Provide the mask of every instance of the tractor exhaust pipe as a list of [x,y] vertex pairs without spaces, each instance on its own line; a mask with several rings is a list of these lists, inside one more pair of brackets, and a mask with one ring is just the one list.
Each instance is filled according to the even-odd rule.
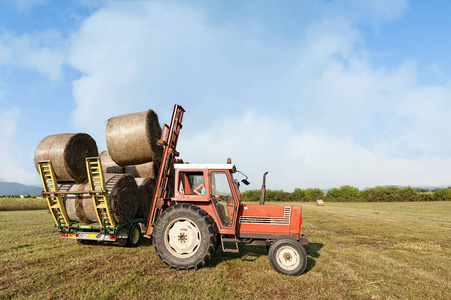
[[266,189],[266,184],[265,186],[266,180],[266,176],[268,173],[269,172],[265,172],[263,176],[263,182],[261,190],[260,199],[259,205],[260,203],[260,205],[264,205],[265,201]]

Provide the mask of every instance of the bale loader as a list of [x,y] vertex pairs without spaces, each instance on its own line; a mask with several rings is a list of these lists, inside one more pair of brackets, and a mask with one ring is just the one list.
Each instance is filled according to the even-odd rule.
[[[51,160],[41,161],[38,162],[38,168],[43,186],[44,190],[42,194],[46,199],[49,210],[55,222],[55,226],[62,237],[76,240],[80,244],[94,244],[99,241],[108,242],[118,242],[120,245],[134,247],[140,245],[142,236],[142,228],[144,228],[147,220],[144,218],[138,218],[130,220],[125,224],[116,224],[113,217],[114,212],[109,205],[108,196],[108,191],[106,187],[104,175],[99,157],[86,158],[86,166],[90,187],[88,191],[66,191],[60,190]],[[80,222],[70,220],[67,213],[65,203],[62,196],[67,195],[76,196],[89,193],[92,198],[97,221],[90,224],[84,224]]]

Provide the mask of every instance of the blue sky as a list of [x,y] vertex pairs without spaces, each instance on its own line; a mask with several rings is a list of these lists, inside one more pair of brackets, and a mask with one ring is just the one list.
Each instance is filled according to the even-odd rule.
[[52,133],[85,132],[95,137],[100,151],[106,150],[105,129],[108,118],[122,114],[152,109],[158,113],[161,123],[168,122],[175,102],[187,110],[179,143],[182,159],[194,163],[220,163],[231,157],[241,171],[250,176],[251,188],[260,188],[262,174],[268,170],[267,188],[291,191],[295,188],[327,188],[350,185],[362,188],[380,185],[451,186],[451,117],[451,41],[451,1],[366,0],[300,1],[98,1],[2,0],[0,4],[0,126],[0,169],[0,180],[39,185],[39,178],[33,163],[34,151],[41,140]]

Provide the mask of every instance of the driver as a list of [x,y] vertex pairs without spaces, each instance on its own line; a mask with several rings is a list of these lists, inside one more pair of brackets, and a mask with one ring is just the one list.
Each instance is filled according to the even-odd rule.
[[202,183],[199,185],[193,190],[195,194],[200,195],[206,195],[206,192],[205,185],[206,184]]

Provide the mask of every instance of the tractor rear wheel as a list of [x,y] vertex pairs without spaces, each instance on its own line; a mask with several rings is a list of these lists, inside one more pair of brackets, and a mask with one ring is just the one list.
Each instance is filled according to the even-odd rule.
[[209,215],[203,210],[196,206],[187,203],[171,206],[163,212],[156,222],[153,234],[153,244],[156,252],[162,262],[166,263],[169,267],[179,269],[198,269],[205,266],[210,260],[215,249],[216,239],[216,233],[214,224]]
[[307,265],[307,255],[305,250],[303,246],[298,242],[294,240],[290,239],[283,239],[275,241],[270,247],[268,254],[270,263],[273,268],[278,272],[288,275],[300,275],[304,272]]

